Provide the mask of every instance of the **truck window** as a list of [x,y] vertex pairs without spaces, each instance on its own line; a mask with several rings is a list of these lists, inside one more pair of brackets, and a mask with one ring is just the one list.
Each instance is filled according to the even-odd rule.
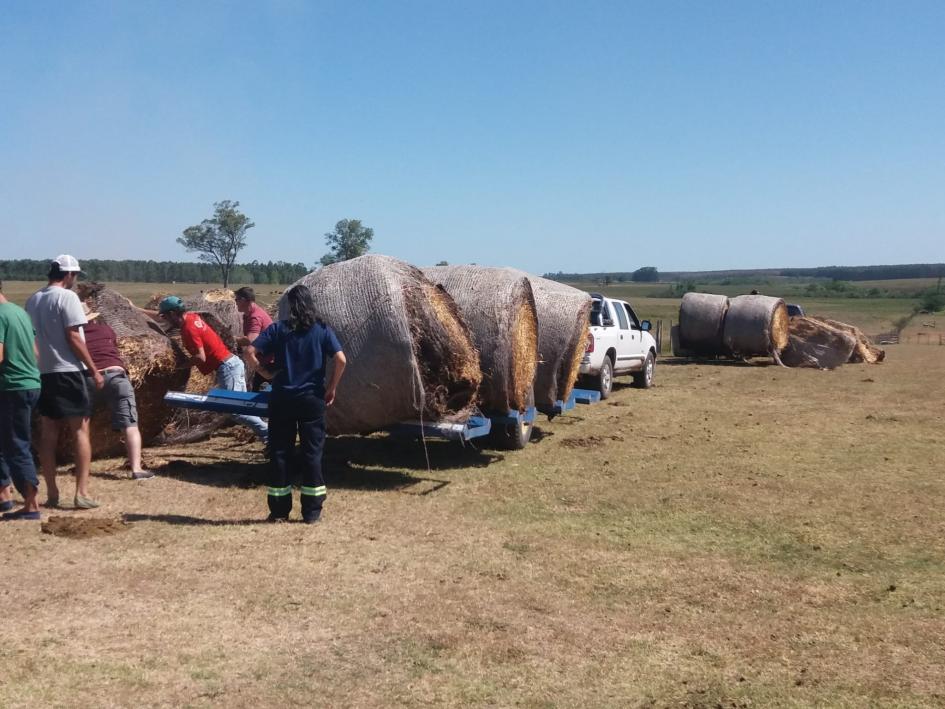
[[616,313],[620,325],[620,329],[626,330],[629,329],[628,320],[625,311],[620,303],[614,303],[614,309]]
[[635,313],[632,309],[629,304],[623,304],[626,309],[627,315],[630,321],[632,329],[641,329],[639,320]]

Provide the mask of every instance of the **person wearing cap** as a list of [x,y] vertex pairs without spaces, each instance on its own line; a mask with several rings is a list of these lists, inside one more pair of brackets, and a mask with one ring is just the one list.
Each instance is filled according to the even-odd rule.
[[[240,347],[246,347],[252,344],[259,334],[272,324],[272,319],[267,312],[256,303],[254,288],[249,287],[241,287],[234,293],[237,310],[243,315],[243,336],[236,339]],[[269,381],[264,377],[260,369],[255,369],[250,390],[257,392]],[[274,363],[270,357],[259,359],[264,371]]]
[[154,473],[143,468],[141,459],[142,441],[138,425],[138,415],[134,389],[128,376],[126,366],[118,350],[116,333],[109,325],[101,321],[99,313],[91,311],[87,303],[81,303],[88,322],[84,327],[84,334],[87,348],[97,371],[104,377],[104,385],[99,394],[103,399],[110,414],[112,430],[124,432],[126,450],[132,479],[141,480],[153,478]]
[[[217,333],[196,313],[188,312],[179,296],[167,296],[159,302],[158,314],[172,326],[179,328],[182,343],[191,356],[191,365],[196,366],[201,373],[208,374],[215,373],[218,386],[223,389],[246,392],[245,366],[242,360],[230,352]],[[268,440],[268,424],[259,417],[241,414],[232,414],[235,420],[251,428],[264,445]]]
[[39,454],[41,470],[47,486],[47,506],[59,506],[59,490],[56,479],[56,450],[61,430],[66,429],[73,442],[76,483],[74,506],[79,509],[90,509],[100,506],[89,494],[91,451],[89,435],[89,419],[92,407],[92,390],[104,387],[104,379],[95,367],[85,343],[83,327],[87,321],[78,295],[71,290],[81,273],[78,261],[72,255],[60,255],[50,263],[47,286],[30,296],[26,304],[26,311],[31,318],[36,335],[41,386],[38,408],[41,420]]
[[[0,509],[3,513],[3,520],[33,520],[41,518],[37,501],[39,482],[31,451],[31,424],[32,414],[40,395],[41,379],[36,360],[36,342],[32,323],[25,311],[5,298],[0,281]],[[23,507],[15,512],[10,488],[12,482],[24,499]]]

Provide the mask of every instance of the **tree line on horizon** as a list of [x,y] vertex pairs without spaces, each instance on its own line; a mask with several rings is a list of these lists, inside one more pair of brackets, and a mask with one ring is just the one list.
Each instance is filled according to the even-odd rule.
[[546,278],[561,281],[584,282],[635,282],[676,281],[697,278],[705,280],[769,277],[811,278],[844,281],[890,280],[924,278],[938,278],[945,275],[945,264],[941,263],[862,266],[830,266],[807,268],[756,269],[711,271],[659,272],[654,268],[646,267],[629,272],[568,273],[562,271],[544,274]]

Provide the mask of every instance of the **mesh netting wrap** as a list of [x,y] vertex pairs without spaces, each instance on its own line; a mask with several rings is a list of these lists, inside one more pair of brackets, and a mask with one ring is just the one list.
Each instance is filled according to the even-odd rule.
[[842,322],[827,318],[811,316],[811,318],[829,326],[845,332],[854,337],[856,344],[849,358],[850,363],[866,363],[873,364],[881,362],[885,359],[885,351],[872,344],[867,336],[858,328],[852,325]]
[[778,359],[778,353],[788,345],[788,318],[786,306],[782,299],[761,295],[742,295],[730,299],[723,330],[723,343],[727,351],[743,357],[770,355]]
[[479,391],[480,406],[488,411],[504,413],[509,410],[524,411],[528,405],[538,363],[538,336],[537,313],[532,288],[527,275],[511,269],[485,267],[473,265],[429,267],[423,271],[430,280],[444,288],[455,301],[478,349],[483,378]]
[[[427,421],[464,418],[474,404],[481,379],[478,352],[452,298],[423,275],[419,269],[391,257],[371,254],[321,268],[294,283],[311,288],[318,316],[336,332],[348,362],[338,390],[336,401],[328,411],[328,430],[332,435],[370,432],[407,420],[422,418]],[[280,318],[285,320],[288,308],[284,296],[279,307]]]
[[679,312],[679,350],[691,354],[698,354],[710,356],[725,354],[727,350],[723,342],[723,332],[725,320],[729,307],[728,296],[702,293],[686,293],[682,299]]
[[538,319],[538,341],[539,361],[534,386],[535,405],[540,410],[547,411],[559,401],[567,401],[576,381],[581,360],[586,348],[592,299],[588,293],[555,281],[528,274],[535,300]]
[[792,317],[789,321],[789,343],[781,353],[781,360],[787,367],[806,367],[822,369],[833,369],[849,361],[856,347],[856,338],[851,334],[814,318],[802,317]]
[[[156,439],[172,415],[171,409],[164,404],[163,397],[169,391],[178,390],[185,385],[188,375],[182,351],[154,322],[137,310],[129,300],[115,291],[96,283],[82,283],[77,289],[79,296],[87,302],[92,311],[100,313],[99,319],[115,331],[118,348],[134,388],[139,420],[138,425],[143,443],[147,445]],[[90,436],[93,457],[124,451],[123,432],[112,431],[110,415],[103,403],[98,402],[90,422]],[[72,444],[61,440],[60,451],[65,458],[72,455]]]

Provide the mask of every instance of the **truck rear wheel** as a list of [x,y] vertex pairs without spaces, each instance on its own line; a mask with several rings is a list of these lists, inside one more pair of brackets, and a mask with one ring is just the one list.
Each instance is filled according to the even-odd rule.
[[600,393],[602,400],[608,398],[612,390],[613,384],[613,364],[609,356],[605,356],[604,360],[601,366],[597,381],[597,389]]

